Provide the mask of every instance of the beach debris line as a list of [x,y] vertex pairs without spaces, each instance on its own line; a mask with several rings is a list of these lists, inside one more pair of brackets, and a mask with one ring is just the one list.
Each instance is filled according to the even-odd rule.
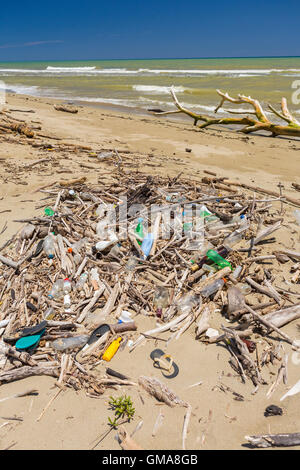
[[215,118],[205,115],[195,113],[184,107],[180,104],[175,93],[174,89],[171,88],[170,92],[177,110],[173,111],[153,111],[157,115],[166,115],[178,113],[183,113],[194,119],[194,125],[198,125],[198,121],[203,121],[198,127],[202,129],[214,124],[229,125],[240,125],[244,126],[240,131],[246,134],[259,131],[267,131],[274,137],[279,135],[292,136],[300,136],[300,123],[292,114],[289,110],[287,104],[287,100],[283,97],[281,103],[281,111],[276,110],[270,103],[268,106],[269,110],[278,118],[285,122],[285,125],[272,121],[271,122],[259,101],[248,96],[239,94],[237,98],[231,97],[230,95],[219,90],[216,90],[221,99],[220,104],[216,107],[214,112],[217,113],[219,109],[223,108],[224,103],[227,102],[234,104],[243,104],[250,105],[251,109],[240,110],[236,111],[231,109],[225,109],[228,113],[233,114],[246,115],[241,117],[231,117]]
[[[125,368],[117,372],[107,366],[126,352],[134,357],[136,348],[146,343],[154,346],[144,360],[155,365],[153,373],[168,378],[168,383],[183,372],[180,355],[170,357],[169,344],[181,338],[198,342],[200,355],[202,342],[214,351],[214,345],[220,342],[225,346],[229,365],[236,374],[233,379],[254,385],[253,393],[267,384],[269,396],[286,382],[287,348],[298,351],[299,347],[292,329],[286,334],[285,326],[300,318],[299,267],[300,254],[295,235],[298,229],[297,221],[289,211],[291,203],[284,196],[264,195],[244,187],[227,184],[226,179],[211,175],[196,181],[179,176],[174,178],[135,173],[125,174],[119,165],[116,179],[90,185],[85,177],[54,183],[39,190],[44,198],[39,215],[20,220],[20,230],[0,248],[0,385],[35,375],[47,375],[53,378],[57,390],[37,420],[41,420],[58,395],[68,388],[85,391],[88,397],[98,398],[110,389],[139,388],[146,391],[151,397],[170,407],[181,406],[187,409],[183,423],[182,448],[188,444],[188,426],[193,417],[189,402],[178,397],[173,383],[170,388],[156,377],[143,376],[143,369],[135,376]],[[290,238],[288,250],[281,237],[283,230]],[[151,324],[147,329],[142,326],[144,318]]]

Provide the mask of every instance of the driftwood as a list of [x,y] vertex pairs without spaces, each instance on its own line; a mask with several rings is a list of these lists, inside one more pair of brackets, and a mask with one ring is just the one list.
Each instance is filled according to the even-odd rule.
[[292,321],[300,318],[300,304],[299,304],[283,309],[275,311],[265,315],[264,317],[265,321],[272,323],[275,327],[279,328],[291,322]]
[[0,373],[0,384],[7,383],[23,379],[32,376],[36,376],[45,375],[54,377],[58,377],[58,365],[53,365],[48,363],[44,365],[32,366],[25,366]]
[[129,434],[124,428],[125,427],[120,427],[119,432],[118,430],[118,435],[120,446],[125,450],[143,450],[143,448],[135,442]]
[[61,111],[74,114],[78,113],[78,109],[74,108],[74,107],[59,105],[54,105],[54,109],[58,111]]
[[183,401],[171,390],[165,385],[157,379],[144,376],[140,376],[138,380],[139,385],[146,390],[149,394],[153,396],[158,400],[167,404],[168,406],[173,407],[176,405],[179,405],[185,407],[189,407],[188,403]]
[[173,89],[171,89],[171,95],[178,111],[171,111],[155,113],[153,114],[164,115],[178,113],[183,113],[194,119],[194,125],[197,125],[198,121],[204,121],[198,127],[202,129],[215,124],[230,125],[242,125],[241,132],[247,134],[258,131],[267,131],[274,137],[279,135],[292,136],[300,136],[300,123],[288,110],[286,98],[282,98],[281,105],[281,112],[278,111],[269,104],[268,106],[272,113],[284,121],[286,125],[278,124],[269,120],[259,101],[244,95],[238,95],[238,98],[231,97],[228,93],[224,93],[219,90],[217,92],[221,98],[221,102],[215,109],[216,114],[226,101],[235,104],[245,104],[250,105],[252,109],[245,109],[245,111],[239,112],[228,110],[229,113],[246,114],[246,116],[242,117],[213,118],[205,115],[195,113],[182,106],[178,100]]
[[245,439],[250,443],[251,447],[263,448],[274,447],[288,447],[300,445],[300,433],[290,433],[286,434],[270,434],[254,436],[245,436]]

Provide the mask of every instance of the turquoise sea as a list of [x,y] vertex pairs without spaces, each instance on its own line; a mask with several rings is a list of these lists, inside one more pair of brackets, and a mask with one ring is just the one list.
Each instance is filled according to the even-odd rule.
[[[300,115],[300,106],[292,102],[292,96],[296,90],[292,87],[300,88],[300,57],[284,57],[282,58],[245,58],[179,59],[67,61],[61,62],[0,62],[0,81],[4,82],[6,90],[41,97],[52,97],[70,102],[95,103],[128,108],[143,111],[153,107],[165,110],[174,109],[170,95],[170,87],[173,86],[180,102],[194,111],[211,114],[219,100],[215,90],[227,91],[233,96],[242,93],[259,99],[264,103],[270,103],[278,107],[282,96],[287,98],[290,109]],[[243,106],[235,107],[227,104],[227,108],[242,110]]]

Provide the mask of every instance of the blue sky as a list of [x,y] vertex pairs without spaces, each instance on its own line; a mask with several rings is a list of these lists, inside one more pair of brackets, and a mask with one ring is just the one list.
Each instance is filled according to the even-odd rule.
[[291,0],[286,2],[275,0],[245,2],[241,1],[199,0],[179,1],[175,0],[113,1],[91,0],[87,2],[47,0],[41,2],[16,0],[1,5],[0,16],[0,61],[29,60],[69,60],[147,58],[225,57],[270,56],[293,56],[300,55],[300,1]]

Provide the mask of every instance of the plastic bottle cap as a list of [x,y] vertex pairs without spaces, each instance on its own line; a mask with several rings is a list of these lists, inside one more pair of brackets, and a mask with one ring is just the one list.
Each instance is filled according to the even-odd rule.
[[138,218],[138,223],[144,222],[142,221],[145,220],[141,217]]
[[48,257],[49,259],[53,259],[54,257],[54,255],[53,254],[49,254]]
[[67,253],[72,253],[73,251],[73,250],[70,246],[67,251],[69,252]]

